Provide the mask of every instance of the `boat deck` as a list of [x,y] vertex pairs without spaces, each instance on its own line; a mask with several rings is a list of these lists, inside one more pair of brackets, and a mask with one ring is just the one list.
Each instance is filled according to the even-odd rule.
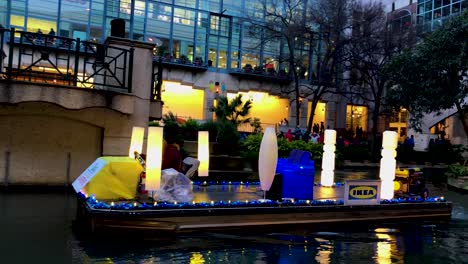
[[323,224],[376,223],[391,223],[408,221],[425,222],[445,222],[451,219],[452,204],[436,197],[426,201],[418,200],[399,200],[385,201],[377,205],[343,205],[344,186],[328,187],[314,186],[314,200],[287,200],[280,202],[258,202],[264,195],[259,185],[230,184],[224,185],[193,186],[194,198],[191,203],[178,203],[162,202],[156,203],[142,196],[139,201],[119,201],[111,204],[104,202],[82,197],[78,199],[78,220],[91,232],[113,229],[130,230],[161,231],[174,233],[248,228],[259,229],[257,228],[296,227],[301,226],[305,227]]

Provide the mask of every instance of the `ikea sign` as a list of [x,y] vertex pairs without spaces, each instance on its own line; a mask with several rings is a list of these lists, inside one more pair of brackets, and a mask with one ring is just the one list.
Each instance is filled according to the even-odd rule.
[[375,199],[377,195],[377,191],[378,187],[377,186],[361,185],[354,185],[349,187],[349,198],[347,199]]
[[345,180],[344,205],[361,205],[380,204],[380,180]]

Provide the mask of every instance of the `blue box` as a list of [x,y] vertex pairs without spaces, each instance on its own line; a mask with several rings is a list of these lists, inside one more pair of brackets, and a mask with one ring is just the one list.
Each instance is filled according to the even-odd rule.
[[298,169],[284,169],[281,173],[283,177],[282,184],[282,198],[291,198],[303,200],[313,200],[314,178],[314,170],[306,169],[308,170]]

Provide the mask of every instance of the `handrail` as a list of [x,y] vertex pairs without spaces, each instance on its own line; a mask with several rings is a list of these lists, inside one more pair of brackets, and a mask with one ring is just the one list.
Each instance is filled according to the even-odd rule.
[[[39,33],[20,31],[12,29],[0,29],[0,53],[0,80],[40,83],[55,86],[60,86],[88,88],[128,93],[132,92],[133,48],[126,49],[113,46],[75,39]],[[8,56],[4,51],[8,49]],[[9,57],[5,63],[5,56]]]

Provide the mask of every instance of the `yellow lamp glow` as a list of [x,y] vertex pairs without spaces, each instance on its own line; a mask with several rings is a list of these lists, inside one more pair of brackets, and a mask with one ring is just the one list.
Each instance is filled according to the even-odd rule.
[[207,131],[199,131],[198,134],[198,159],[200,163],[198,170],[198,176],[203,177],[204,177],[208,176],[209,166],[209,132]]
[[321,185],[329,187],[333,185],[334,181],[335,155],[336,147],[335,145],[336,141],[336,130],[326,129],[324,135],[324,142],[322,164],[321,181]]
[[261,187],[264,193],[269,190],[273,182],[276,170],[278,155],[277,137],[275,131],[274,127],[267,127],[263,136],[260,147],[258,169]]
[[145,128],[143,127],[133,127],[132,132],[130,145],[129,150],[129,157],[131,158],[135,158],[135,154],[133,153],[138,152],[140,155],[142,152],[143,144]]
[[383,134],[383,139],[382,150],[381,152],[382,156],[380,166],[380,173],[379,173],[381,181],[381,199],[392,199],[394,196],[394,182],[396,166],[396,160],[395,158],[397,154],[396,149],[398,142],[398,134],[394,131],[385,131]]
[[163,140],[163,127],[149,127],[148,130],[147,155],[146,162],[146,178],[145,189],[149,191],[154,191],[160,189],[161,175],[162,156]]

